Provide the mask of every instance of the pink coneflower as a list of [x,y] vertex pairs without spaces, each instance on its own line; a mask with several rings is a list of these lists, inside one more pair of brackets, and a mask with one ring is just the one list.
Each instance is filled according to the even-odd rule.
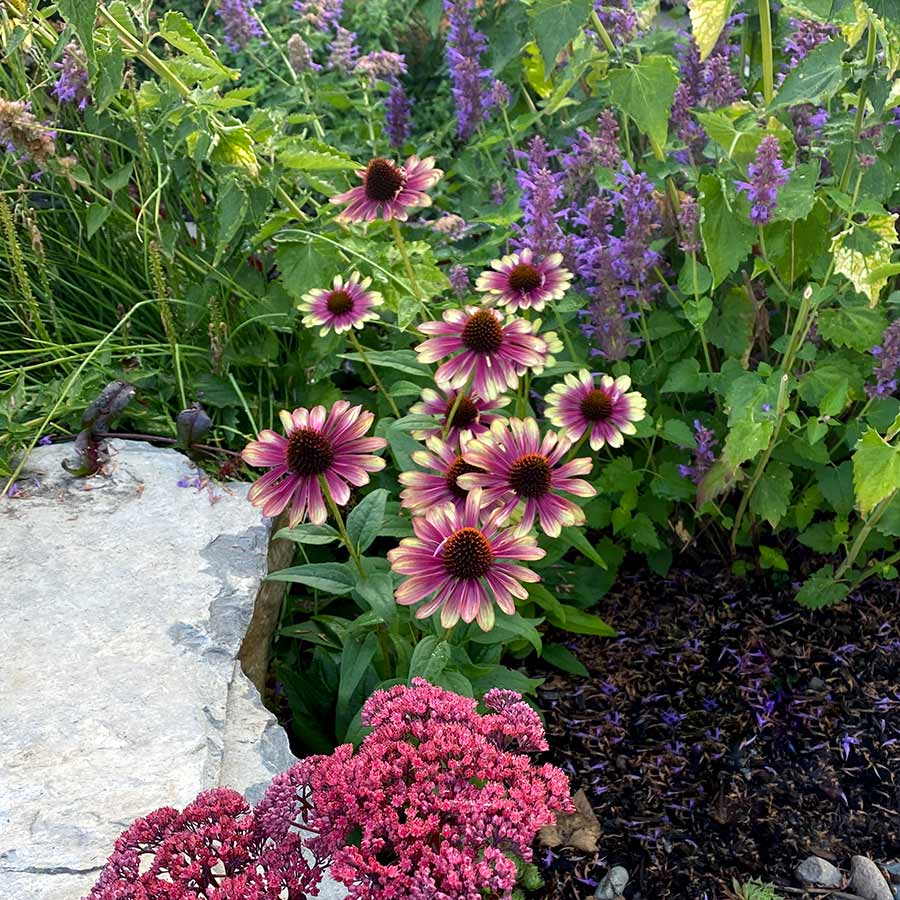
[[434,167],[434,157],[422,159],[411,155],[402,167],[384,158],[374,158],[365,169],[357,170],[356,174],[362,179],[362,184],[330,199],[332,203],[347,205],[337,219],[347,222],[370,221],[380,217],[385,220],[395,219],[406,221],[408,207],[426,207],[431,205],[431,197],[425,192],[442,178],[443,171]]
[[407,487],[400,493],[401,505],[412,510],[414,515],[423,515],[435,507],[449,502],[458,507],[464,506],[468,492],[456,482],[461,475],[478,471],[476,467],[465,461],[456,444],[449,444],[437,437],[431,437],[426,440],[427,450],[414,451],[411,455],[412,460],[419,466],[430,471],[411,471],[400,473],[398,481]]
[[457,403],[458,390],[451,390],[445,393],[440,393],[429,387],[422,390],[421,401],[411,406],[409,410],[411,414],[434,416],[439,422],[433,429],[413,431],[412,435],[418,440],[425,440],[431,436],[441,436],[447,427],[447,441],[453,446],[460,446],[470,439],[487,431],[491,424],[497,418],[493,411],[506,406],[512,401],[506,397],[485,401],[476,394],[467,392]]
[[624,375],[614,379],[607,375],[601,375],[599,387],[595,385],[594,376],[586,370],[581,370],[577,377],[573,374],[566,375],[563,382],[553,386],[545,399],[547,403],[546,414],[551,424],[564,429],[569,439],[575,442],[589,429],[591,449],[598,450],[608,443],[612,447],[621,447],[624,441],[623,435],[635,433],[634,423],[645,418],[646,399],[638,392],[626,393],[631,385],[631,379]]
[[339,505],[346,504],[350,497],[350,485],[361,486],[369,482],[369,473],[384,469],[385,461],[370,454],[385,447],[387,442],[381,438],[363,436],[372,425],[374,414],[340,399],[328,413],[323,406],[296,409],[291,413],[282,410],[279,415],[286,434],[282,436],[271,430],[262,430],[257,441],[251,441],[242,453],[242,458],[250,465],[272,469],[253,484],[247,498],[268,517],[277,516],[290,505],[289,526],[293,527],[302,521],[306,513],[313,524],[325,524],[327,514],[320,479],[324,481],[334,502]]
[[366,321],[376,319],[379,315],[372,309],[383,302],[382,294],[367,290],[371,282],[371,278],[360,279],[359,273],[354,271],[345,283],[340,275],[335,275],[331,289],[314,289],[306,294],[299,305],[300,311],[306,313],[302,320],[305,326],[321,326],[320,335],[324,337],[330,330],[339,334],[354,328],[361,329]]
[[508,389],[517,388],[520,376],[527,368],[544,366],[548,350],[546,341],[533,333],[532,323],[520,318],[510,318],[505,323],[499,311],[468,307],[464,310],[446,310],[441,321],[430,321],[418,326],[423,333],[434,335],[416,348],[420,362],[431,363],[455,353],[454,357],[440,366],[434,378],[440,387],[459,389],[470,382],[475,393],[487,400],[493,399]]
[[448,629],[461,618],[467,623],[476,620],[484,632],[490,630],[495,622],[494,601],[505,612],[511,615],[515,612],[514,598],[526,599],[527,591],[520,582],[538,582],[540,577],[528,568],[514,564],[511,560],[537,560],[545,555],[533,536],[515,536],[511,529],[501,530],[498,526],[496,513],[490,514],[482,524],[481,489],[469,491],[464,507],[460,509],[450,504],[435,508],[427,517],[416,517],[411,521],[417,537],[402,539],[400,546],[387,553],[393,571],[409,577],[396,589],[395,598],[402,605],[410,605],[431,598],[416,610],[416,618],[426,618],[441,608],[441,624]]
[[531,249],[526,248],[521,251],[491,262],[492,271],[484,271],[476,281],[476,290],[489,293],[488,300],[505,307],[511,312],[520,309],[542,310],[548,301],[562,298],[571,285],[572,274],[561,265],[563,258],[561,253],[552,253],[539,262],[534,259]]
[[558,537],[562,527],[583,524],[586,517],[579,506],[559,494],[566,493],[581,497],[594,497],[597,491],[589,482],[575,476],[589,474],[593,464],[592,459],[582,458],[561,464],[572,443],[550,430],[542,440],[537,423],[533,418],[522,419],[512,418],[507,422],[496,420],[488,434],[467,444],[464,453],[464,461],[484,471],[460,475],[460,488],[468,490],[483,488],[482,501],[485,505],[499,504],[499,523],[507,522],[521,501],[525,507],[516,533],[523,534],[529,532],[537,518],[543,531],[551,537]]

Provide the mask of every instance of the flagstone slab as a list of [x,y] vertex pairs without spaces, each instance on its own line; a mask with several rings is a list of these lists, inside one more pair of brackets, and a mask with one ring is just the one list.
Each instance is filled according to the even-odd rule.
[[[272,777],[294,763],[286,735],[241,669],[238,657],[265,571],[271,524],[246,501],[247,484],[208,485],[184,455],[142,443],[115,441],[104,473],[87,479],[72,478],[61,466],[72,446],[59,445],[36,448],[10,496],[0,500],[0,716],[0,900],[79,900],[90,889],[116,838],[133,819],[163,805],[184,806],[203,788],[233,786],[255,803]],[[344,890],[328,880],[320,897],[345,897]]]

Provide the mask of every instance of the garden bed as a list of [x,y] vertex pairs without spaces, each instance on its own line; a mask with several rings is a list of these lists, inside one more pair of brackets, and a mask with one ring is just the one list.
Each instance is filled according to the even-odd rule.
[[568,643],[592,674],[588,680],[554,674],[538,691],[551,743],[550,758],[569,772],[574,786],[584,788],[601,825],[600,853],[544,852],[542,862],[548,876],[547,897],[580,900],[612,864],[625,866],[633,877],[624,895],[629,898],[717,898],[733,878],[759,877],[774,884],[793,884],[792,868],[811,853],[844,866],[856,852],[884,862],[900,857],[900,629],[896,623],[898,586],[874,583],[846,604],[816,613],[801,609],[790,598],[790,584],[776,590],[731,576],[712,563],[693,572],[676,571],[665,578],[644,574],[622,578],[603,604],[604,616],[622,632],[618,641],[586,636]]

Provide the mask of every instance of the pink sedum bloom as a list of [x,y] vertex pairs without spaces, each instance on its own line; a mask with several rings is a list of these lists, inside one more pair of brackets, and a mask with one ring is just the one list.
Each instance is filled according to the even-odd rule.
[[385,468],[385,461],[371,454],[385,447],[387,442],[382,438],[364,437],[375,419],[373,414],[342,400],[335,403],[329,412],[322,406],[295,409],[293,413],[283,411],[279,414],[285,430],[285,437],[266,429],[243,450],[242,457],[249,465],[270,468],[250,488],[248,499],[268,517],[277,516],[290,506],[289,525],[293,528],[307,516],[313,524],[324,524],[328,515],[319,478],[324,481],[334,502],[343,506],[350,498],[350,485],[358,487],[369,483],[369,474]]
[[[516,858],[530,862],[534,838],[542,826],[554,823],[556,812],[573,811],[566,775],[554,765],[536,765],[527,754],[547,749],[544,730],[537,714],[512,691],[490,690],[482,699],[488,714],[479,716],[475,700],[455,695],[415,677],[410,687],[400,685],[373,693],[362,709],[362,723],[371,730],[357,750],[348,744],[337,748],[330,756],[310,757],[296,764],[282,779],[309,793],[314,809],[308,823],[317,835],[308,842],[317,854],[334,853],[331,874],[348,887],[350,900],[477,900],[510,898],[516,882]],[[294,805],[303,819],[303,799]]]
[[421,401],[411,406],[410,414],[434,416],[438,421],[438,425],[432,429],[411,432],[417,440],[425,440],[431,436],[441,437],[449,417],[450,425],[447,431],[447,441],[454,446],[460,446],[471,438],[487,431],[493,421],[499,417],[493,412],[506,406],[511,402],[510,398],[504,397],[489,401],[483,400],[475,393],[467,393],[457,402],[458,391],[452,390],[445,393],[440,393],[430,388],[422,390]]
[[583,369],[577,375],[567,374],[563,382],[553,386],[545,399],[547,403],[546,416],[553,425],[563,429],[570,440],[577,441],[587,431],[590,435],[590,445],[593,450],[599,450],[606,444],[617,449],[624,443],[623,435],[635,434],[634,423],[645,418],[646,399],[638,392],[629,392],[631,378],[623,375],[615,379],[603,374],[597,387],[593,374]]
[[533,332],[533,324],[522,318],[511,318],[505,321],[499,311],[469,307],[463,310],[446,310],[441,321],[428,321],[419,326],[420,331],[431,336],[416,348],[419,362],[432,363],[449,356],[453,357],[437,368],[435,379],[439,387],[459,389],[470,383],[475,393],[486,400],[491,400],[508,390],[514,390],[518,385],[520,376],[529,368],[543,368],[547,361],[548,346],[546,341]]
[[431,206],[431,198],[426,192],[438,182],[443,174],[442,170],[435,168],[433,156],[422,159],[411,155],[402,167],[385,158],[375,158],[364,168],[355,172],[362,180],[362,184],[332,198],[331,203],[344,205],[345,209],[339,214],[338,219],[345,222],[363,222],[377,219],[407,221],[407,208]]
[[354,271],[345,283],[340,274],[334,277],[331,289],[313,289],[302,298],[299,308],[305,314],[302,321],[305,326],[320,326],[320,336],[324,336],[331,331],[339,334],[354,328],[361,329],[367,321],[378,319],[378,314],[373,310],[384,301],[380,293],[368,290],[371,283],[371,278],[360,279],[359,273]]
[[489,514],[483,523],[482,492],[477,488],[470,491],[462,509],[449,504],[433,509],[427,517],[414,517],[413,522],[416,537],[403,539],[398,547],[388,552],[392,571],[409,577],[396,589],[395,598],[402,605],[411,605],[426,600],[416,611],[416,618],[426,618],[440,609],[442,627],[451,628],[461,617],[466,624],[475,620],[484,631],[490,631],[495,621],[494,602],[507,614],[515,614],[515,598],[527,599],[527,591],[520,582],[538,582],[541,578],[529,569],[512,561],[534,561],[546,555],[532,536],[516,536],[508,529],[504,531],[499,528],[496,514]]
[[561,299],[569,289],[572,279],[571,273],[561,265],[563,258],[561,253],[552,253],[540,261],[536,261],[531,250],[527,247],[521,251],[491,262],[492,271],[483,271],[476,283],[476,290],[487,293],[487,301],[504,307],[510,312],[522,309],[542,310],[548,301]]
[[463,459],[480,470],[473,474],[463,474],[459,479],[460,487],[470,490],[482,488],[482,502],[489,506],[497,503],[499,511],[498,523],[505,523],[522,502],[524,506],[517,533],[524,534],[530,531],[537,518],[542,530],[551,537],[558,537],[562,527],[585,524],[584,511],[570,500],[559,495],[565,493],[584,498],[595,496],[597,491],[590,483],[576,476],[589,474],[593,465],[592,459],[582,458],[563,463],[563,458],[571,446],[570,441],[550,431],[542,438],[536,421],[532,418],[523,419],[513,418],[506,422],[496,421],[489,433],[467,444]]
[[406,487],[400,494],[401,505],[411,510],[414,515],[424,515],[437,506],[450,503],[460,509],[464,507],[468,492],[457,483],[460,475],[477,471],[475,467],[466,462],[456,447],[434,436],[426,440],[427,450],[414,451],[411,455],[413,461],[427,471],[414,471],[404,472],[399,475],[399,482]]

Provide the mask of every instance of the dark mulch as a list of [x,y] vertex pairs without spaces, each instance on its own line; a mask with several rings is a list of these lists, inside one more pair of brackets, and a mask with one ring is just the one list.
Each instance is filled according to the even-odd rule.
[[600,854],[543,852],[550,899],[586,899],[609,865],[623,864],[633,875],[625,896],[647,900],[719,898],[733,877],[790,884],[793,865],[812,852],[846,866],[853,852],[882,861],[900,858],[900,622],[897,584],[873,584],[842,606],[813,613],[796,606],[788,590],[772,592],[711,566],[707,571],[677,572],[665,578],[648,575],[623,579],[603,602],[603,616],[622,632],[620,639],[578,638],[568,644],[592,673],[589,680],[553,675],[539,692],[546,715],[553,760],[568,770],[575,788],[583,787],[601,824]]

